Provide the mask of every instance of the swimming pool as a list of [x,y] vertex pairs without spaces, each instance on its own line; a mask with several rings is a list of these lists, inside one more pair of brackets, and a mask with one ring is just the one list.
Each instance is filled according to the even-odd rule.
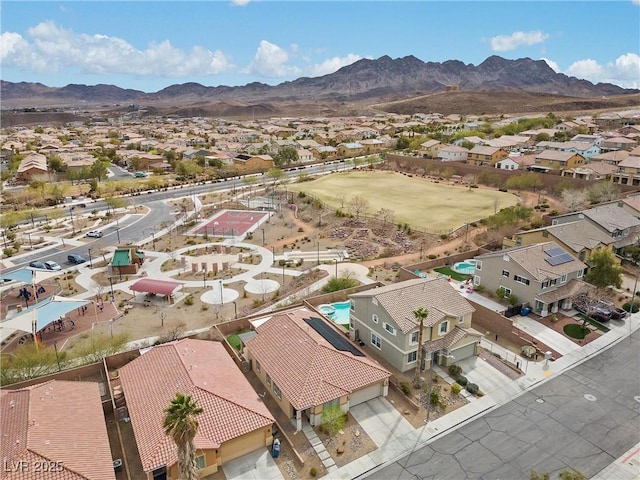
[[462,262],[458,262],[453,265],[452,269],[456,272],[462,274],[473,275],[475,272],[476,264],[476,260],[469,259]]
[[319,311],[330,319],[335,323],[340,324],[350,324],[350,308],[351,304],[349,300],[345,302],[338,302],[330,304],[323,304],[318,306]]

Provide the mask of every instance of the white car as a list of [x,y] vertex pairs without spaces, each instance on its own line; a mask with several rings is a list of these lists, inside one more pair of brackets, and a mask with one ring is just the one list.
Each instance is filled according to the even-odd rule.
[[90,231],[86,233],[86,236],[89,237],[98,238],[102,237],[102,232],[93,230],[95,231]]
[[62,269],[58,263],[54,261],[45,261],[44,264],[47,270],[58,271]]

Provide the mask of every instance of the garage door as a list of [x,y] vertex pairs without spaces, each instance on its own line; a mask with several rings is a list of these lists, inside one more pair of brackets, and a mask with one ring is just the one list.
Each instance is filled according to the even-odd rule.
[[452,351],[451,353],[455,358],[454,363],[472,356],[475,354],[475,342],[470,344],[462,347],[458,349]]
[[350,399],[349,404],[350,408],[374,398],[380,396],[383,392],[383,385],[379,383],[364,388],[354,392],[350,395]]

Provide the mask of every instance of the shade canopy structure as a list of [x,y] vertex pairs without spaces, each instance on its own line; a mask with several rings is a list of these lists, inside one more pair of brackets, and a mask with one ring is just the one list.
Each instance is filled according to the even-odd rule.
[[22,268],[11,272],[0,274],[1,279],[6,282],[13,281],[17,281],[28,284],[36,284],[55,276],[60,276],[62,272],[27,268]]
[[54,321],[64,316],[69,312],[91,302],[89,300],[75,299],[69,299],[64,297],[54,296],[46,300],[26,309],[18,315],[10,319],[0,323],[0,328],[5,329],[19,330],[25,332],[36,333],[41,330]]
[[183,283],[145,278],[138,281],[131,285],[130,290],[137,292],[142,292],[168,296],[172,295],[179,287],[182,287]]

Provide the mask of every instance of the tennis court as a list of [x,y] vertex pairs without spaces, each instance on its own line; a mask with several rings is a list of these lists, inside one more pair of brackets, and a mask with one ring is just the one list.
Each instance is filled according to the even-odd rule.
[[214,217],[203,223],[194,230],[195,234],[212,236],[217,237],[243,237],[247,232],[255,230],[260,224],[267,220],[270,212],[258,211],[230,210],[224,210]]

